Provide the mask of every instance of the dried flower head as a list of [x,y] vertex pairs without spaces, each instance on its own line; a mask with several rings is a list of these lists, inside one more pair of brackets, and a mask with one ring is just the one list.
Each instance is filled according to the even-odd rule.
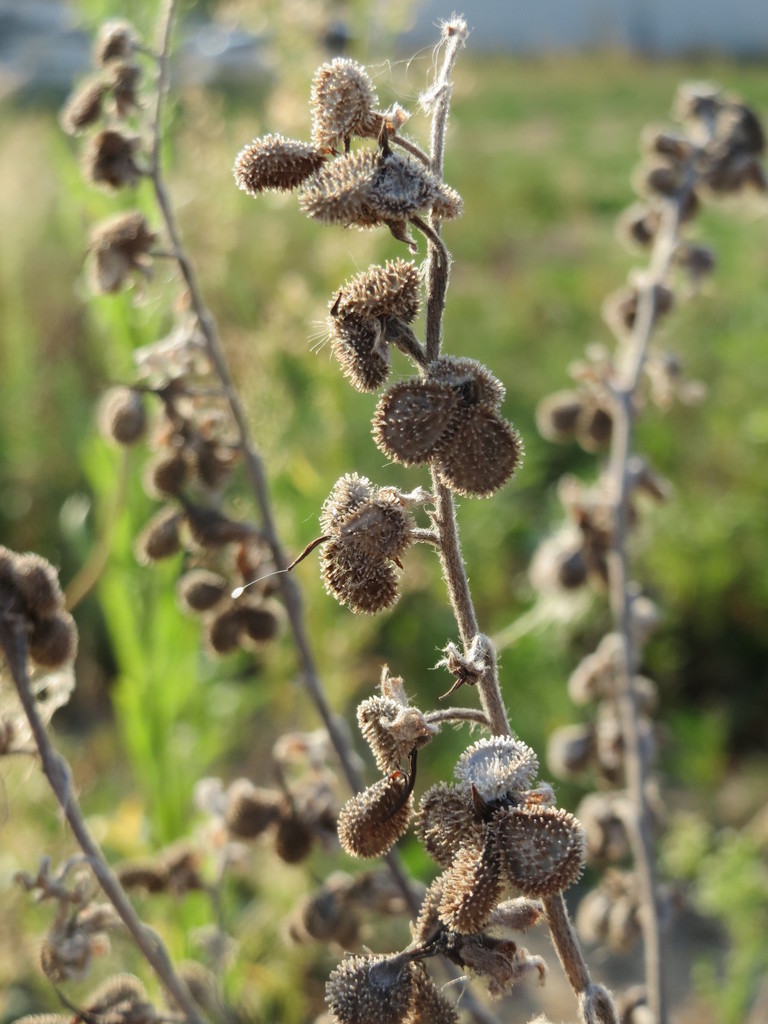
[[422,712],[409,706],[399,677],[389,677],[385,666],[382,679],[382,694],[366,699],[358,706],[357,713],[358,724],[375,757],[377,765],[382,772],[387,773],[402,768],[411,752],[426,745],[438,731],[438,727],[427,722]]
[[497,825],[503,870],[509,882],[529,897],[541,897],[561,891],[573,884],[581,875],[585,861],[585,835],[579,821],[563,808],[535,807],[511,808],[499,813]]
[[400,1024],[408,1018],[414,995],[416,967],[405,953],[393,956],[377,955],[348,957],[332,971],[326,986],[326,1002],[336,1024]]
[[455,777],[468,786],[472,786],[485,801],[495,801],[529,788],[539,769],[538,759],[534,751],[521,741],[505,736],[494,736],[482,739],[466,749],[459,759],[454,770]]
[[366,319],[379,320],[386,317],[395,317],[410,324],[418,314],[420,307],[421,275],[416,263],[398,258],[387,262],[383,266],[371,264],[366,271],[357,275],[343,285],[333,303],[333,316],[344,317],[351,316]]
[[255,198],[265,190],[290,191],[302,184],[306,179],[320,168],[325,161],[325,156],[316,148],[300,141],[287,139],[277,134],[270,134],[255,140],[241,150],[235,161],[234,174],[238,188]]
[[89,248],[93,261],[91,281],[96,292],[109,294],[119,291],[132,273],[137,272],[148,278],[150,272],[148,256],[158,238],[149,228],[142,214],[136,211],[118,214],[96,226],[91,234]]
[[90,141],[83,158],[83,166],[86,179],[92,184],[103,185],[112,189],[135,186],[143,174],[136,162],[135,157],[141,141],[137,138],[131,138],[114,129],[105,129],[96,134]]
[[430,856],[443,868],[449,867],[460,849],[467,845],[478,847],[482,845],[483,835],[481,824],[477,820],[471,801],[467,800],[466,793],[457,787],[442,782],[433,786],[422,795],[415,823],[415,831]]
[[138,33],[128,21],[120,19],[112,19],[103,23],[100,28],[94,44],[93,61],[96,66],[104,66],[114,59],[125,60],[130,59],[134,54],[139,41]]
[[124,386],[116,386],[107,390],[103,395],[99,404],[98,415],[98,424],[103,435],[121,445],[133,445],[145,436],[147,425],[147,417],[141,392]]
[[108,88],[107,83],[100,76],[89,79],[80,85],[70,96],[60,114],[60,123],[63,130],[69,135],[78,135],[99,121],[102,115],[103,100]]
[[409,824],[413,808],[409,777],[401,771],[396,771],[354,796],[341,809],[338,822],[338,835],[342,848],[352,856],[367,858],[380,856],[387,852],[404,833]]
[[391,372],[391,362],[382,324],[377,321],[354,316],[336,317],[330,316],[328,322],[333,355],[337,360],[344,375],[356,390],[364,393],[376,391],[385,383]]
[[312,141],[322,151],[336,150],[340,143],[347,145],[351,136],[366,137],[377,137],[382,127],[382,117],[376,110],[378,100],[372,83],[365,69],[355,61],[347,58],[336,58],[332,62],[321,65],[316,71],[312,81],[310,105],[312,113]]
[[515,985],[532,974],[536,974],[536,979],[541,985],[545,981],[547,972],[546,964],[540,956],[534,956],[511,940],[494,938],[484,933],[461,936],[450,953],[451,959],[483,980],[492,998],[498,998],[510,992]]

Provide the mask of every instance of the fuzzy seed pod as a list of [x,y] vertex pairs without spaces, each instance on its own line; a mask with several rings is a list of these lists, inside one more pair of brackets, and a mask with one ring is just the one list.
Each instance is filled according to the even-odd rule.
[[73,662],[77,652],[78,640],[77,629],[73,618],[67,611],[61,610],[50,616],[34,620],[28,639],[29,655],[39,665],[46,668],[55,668]]
[[[507,939],[499,939],[483,934],[463,937],[452,958],[463,967],[481,978],[485,984],[491,998],[498,998],[510,992],[514,986],[534,972],[537,976],[537,980],[541,985],[545,981],[547,970],[544,960],[538,956],[533,956],[523,947],[518,947],[516,943]],[[530,1024],[542,1024],[540,1018]]]
[[356,509],[373,497],[378,490],[367,477],[363,477],[356,473],[346,474],[337,481],[331,493],[322,506],[320,521],[322,531],[326,534],[337,534],[342,525]]
[[422,795],[415,823],[415,831],[430,856],[443,868],[449,867],[460,849],[469,845],[477,849],[482,845],[483,834],[474,814],[471,802],[460,788],[442,782],[433,786]]
[[144,476],[144,487],[149,496],[162,499],[167,498],[177,497],[189,481],[189,463],[184,449],[173,449],[169,452],[160,454],[147,464]]
[[408,1020],[414,1024],[459,1024],[459,1017],[457,1011],[441,992],[423,968],[419,969],[414,964],[414,984],[412,1000],[412,1008]]
[[414,943],[421,945],[428,942],[440,931],[444,930],[444,925],[440,918],[438,910],[444,892],[444,875],[438,875],[427,889],[422,900],[418,916],[415,924],[411,924],[411,932]]
[[382,327],[377,321],[353,316],[329,317],[329,324],[332,352],[339,364],[343,374],[358,392],[369,393],[378,390],[387,380],[391,371],[391,365],[388,347],[384,339]]
[[585,585],[587,581],[587,566],[584,558],[582,541],[577,531],[566,527],[542,542],[534,554],[529,571],[531,583],[535,590],[546,595],[576,590]]
[[254,198],[266,190],[290,191],[296,188],[321,167],[325,160],[324,154],[314,147],[302,142],[285,138],[276,134],[269,134],[252,142],[241,150],[236,159],[234,167],[234,176],[239,188]]
[[227,803],[224,818],[228,831],[237,838],[252,839],[263,833],[267,828],[278,820],[284,803],[284,797],[277,791],[254,786],[248,779],[242,778],[234,781],[227,789]]
[[[603,306],[603,317],[607,324],[619,337],[623,337],[634,328],[639,299],[639,290],[635,287],[629,287],[617,291],[608,296]],[[654,322],[671,310],[674,304],[674,296],[672,291],[662,284],[655,284],[654,289],[654,311],[653,318]]]
[[577,421],[582,408],[582,401],[578,392],[571,390],[562,390],[547,396],[538,403],[536,411],[536,425],[541,436],[548,441],[559,443],[566,442],[574,438]]
[[576,777],[587,768],[595,753],[595,741],[594,728],[591,723],[561,727],[550,734],[547,746],[547,763],[554,774],[559,778],[568,779]]
[[568,888],[580,877],[585,862],[585,836],[579,821],[563,808],[535,807],[509,809],[499,812],[495,824],[501,856],[502,869],[510,882],[526,896],[539,897],[550,895]]
[[279,630],[280,618],[276,612],[277,606],[273,605],[269,606],[263,605],[239,605],[239,617],[240,629],[239,638],[241,642],[247,644],[250,640],[253,644],[260,645],[266,643],[275,638]]
[[342,847],[349,855],[365,858],[377,857],[387,852],[404,833],[409,824],[413,808],[412,796],[404,797],[408,786],[408,777],[398,770],[357,794],[346,803],[341,810],[338,821],[338,836]]
[[706,246],[682,241],[677,244],[674,254],[674,262],[688,273],[693,280],[697,281],[711,274],[716,266],[716,257],[714,251]]
[[384,558],[371,558],[354,550],[341,541],[331,540],[323,545],[321,553],[321,573],[327,592],[356,613],[373,614],[391,607],[398,600],[397,573],[394,563]]
[[324,888],[300,905],[291,926],[291,938],[298,942],[305,942],[309,940],[326,943],[334,943],[343,948],[348,948],[357,943],[359,938],[360,918],[350,906],[346,892],[331,888]]
[[230,589],[226,579],[218,573],[203,569],[193,569],[183,575],[177,583],[177,597],[182,608],[186,611],[193,613],[202,613],[211,609],[226,596]]
[[172,506],[165,506],[158,511],[145,526],[136,540],[135,551],[137,559],[141,564],[164,559],[178,553],[181,549],[180,525],[185,517]]
[[661,214],[655,207],[649,206],[644,203],[635,203],[624,211],[620,217],[617,226],[619,237],[631,245],[646,248],[652,243],[658,231],[661,221]]
[[296,814],[291,813],[282,816],[279,820],[275,836],[275,850],[279,857],[286,863],[293,864],[304,860],[309,853],[312,845],[312,834],[307,824]]
[[341,143],[345,143],[354,135],[361,137],[377,137],[382,125],[382,116],[375,111],[378,101],[373,85],[365,69],[355,61],[347,58],[336,58],[332,62],[321,65],[316,71],[312,81],[310,105],[312,114],[312,141],[322,151],[335,150]]
[[379,157],[375,152],[364,150],[331,161],[306,180],[299,194],[299,208],[311,218],[327,224],[340,224],[344,226],[373,227],[381,223],[381,219],[370,207],[367,201],[367,194],[379,165]]
[[412,751],[423,747],[437,731],[437,727],[429,725],[420,711],[388,697],[376,695],[363,701],[357,708],[357,720],[362,733],[373,753],[380,772],[389,773],[400,769]]
[[163,866],[151,861],[142,861],[118,865],[115,869],[115,873],[121,885],[128,890],[139,889],[151,893],[157,893],[165,890],[167,883],[167,876]]
[[613,424],[613,413],[607,394],[591,391],[583,397],[582,404],[577,417],[575,432],[578,442],[585,451],[592,452],[598,452],[605,449],[610,443]]
[[460,848],[444,875],[444,891],[439,907],[440,918],[451,930],[461,933],[475,933],[484,926],[497,902],[501,891],[500,856],[497,844],[489,838],[480,850],[466,846]]
[[207,623],[206,636],[207,646],[211,652],[222,656],[233,652],[239,648],[241,629],[241,619],[239,607],[230,605],[214,615]]
[[105,66],[114,59],[124,60],[130,59],[134,54],[139,41],[136,31],[128,21],[117,19],[112,19],[102,24],[95,41],[93,53],[93,63],[97,66]]
[[122,386],[117,386],[107,390],[102,397],[99,405],[98,418],[100,430],[104,436],[121,445],[134,445],[146,435],[147,418],[142,395],[136,390]]
[[638,183],[638,191],[653,196],[657,195],[666,198],[674,198],[680,195],[686,184],[687,171],[684,165],[680,165],[665,163],[659,163],[649,167],[642,168],[641,177]]
[[128,974],[121,974],[112,977],[99,986],[87,999],[86,1008],[88,1014],[114,1024],[154,1024],[159,1019],[143,985],[138,978]]
[[534,751],[522,742],[507,736],[495,736],[479,740],[464,751],[454,769],[454,776],[467,786],[472,786],[485,801],[494,801],[529,788],[539,769],[538,759]]
[[622,818],[621,803],[624,798],[619,794],[597,792],[586,795],[579,804],[578,815],[584,829],[587,849],[590,861],[602,864],[622,861],[630,852],[629,839]]
[[141,69],[136,65],[122,61],[114,60],[109,63],[106,73],[106,83],[111,91],[114,99],[118,117],[124,118],[139,108],[138,91],[142,74]]
[[136,185],[142,174],[135,161],[135,156],[141,141],[137,138],[129,138],[121,132],[109,129],[100,132],[92,138],[84,154],[83,167],[86,180],[93,184],[102,185],[115,190],[125,187],[132,187]]
[[436,461],[437,472],[442,482],[452,490],[463,496],[488,497],[511,479],[521,463],[524,449],[520,435],[509,423],[492,414],[479,412],[467,418],[447,448]]
[[108,87],[101,77],[86,80],[70,97],[61,112],[59,120],[62,128],[66,134],[74,136],[80,134],[97,122],[101,117],[104,96]]
[[542,915],[542,908],[541,903],[522,897],[506,900],[496,906],[488,921],[488,927],[498,927],[518,931],[524,931],[538,923]]
[[435,381],[418,379],[397,382],[386,391],[378,402],[373,422],[374,441],[387,457],[406,466],[422,465],[442,451],[455,425],[456,398],[449,386]]
[[345,282],[333,303],[334,315],[342,318],[353,317],[378,320],[385,317],[394,317],[410,324],[418,314],[420,307],[421,275],[416,263],[398,258],[387,262],[384,266],[372,265],[364,272]]
[[401,954],[396,956],[376,955],[348,957],[332,971],[326,986],[326,1002],[336,1024],[401,1024],[408,1016],[413,996],[414,984],[414,965]]
[[17,591],[21,596],[30,612],[39,617],[51,616],[64,606],[64,597],[59,582],[57,570],[45,559],[33,552],[16,556],[13,562],[13,582]]
[[94,260],[91,276],[91,284],[97,293],[110,294],[119,291],[132,273],[137,272],[149,277],[149,263],[148,256],[158,237],[150,231],[144,218],[138,211],[118,214],[96,226],[90,236],[89,250]]
[[370,499],[348,515],[338,530],[338,540],[357,553],[374,558],[396,559],[403,554],[410,544],[414,525],[413,518],[404,506],[398,493],[393,490],[381,489],[376,498]]

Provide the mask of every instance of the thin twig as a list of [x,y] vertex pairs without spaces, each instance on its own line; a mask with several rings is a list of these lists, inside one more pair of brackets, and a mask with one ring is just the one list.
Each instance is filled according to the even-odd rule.
[[166,991],[183,1011],[191,1024],[204,1024],[184,984],[176,974],[169,956],[158,935],[144,926],[108,864],[100,848],[88,829],[80,807],[72,792],[71,770],[66,760],[54,749],[39,713],[29,683],[27,671],[27,651],[25,623],[21,616],[5,613],[0,618],[0,644],[40,756],[42,768],[77,842],[103,891],[114,907],[140,951]]
[[489,728],[489,722],[484,712],[478,709],[468,708],[444,708],[429,712],[424,715],[425,721],[430,724],[439,724],[464,723],[477,724]]

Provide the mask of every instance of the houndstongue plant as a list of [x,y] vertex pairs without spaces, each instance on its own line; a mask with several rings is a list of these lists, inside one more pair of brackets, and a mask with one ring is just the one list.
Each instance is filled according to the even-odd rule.
[[[451,695],[465,685],[477,688],[483,711],[463,707],[426,713],[408,704],[403,681],[384,672],[380,692],[361,702],[357,718],[381,773],[379,780],[350,799],[341,810],[337,829],[343,848],[354,857],[372,858],[387,853],[415,819],[416,833],[442,871],[427,891],[407,949],[394,954],[352,955],[333,970],[326,989],[330,1013],[338,1024],[457,1021],[456,1009],[426,971],[425,960],[438,956],[481,979],[492,996],[506,993],[527,973],[543,978],[545,963],[519,946],[508,934],[545,919],[585,1022],[616,1022],[611,996],[591,979],[564,905],[563,893],[583,871],[585,844],[581,823],[557,805],[551,786],[535,783],[539,765],[535,753],[512,734],[501,693],[493,645],[478,625],[459,543],[455,496],[489,497],[514,477],[523,456],[522,440],[501,412],[505,386],[479,360],[443,354],[443,316],[451,260],[441,236],[441,223],[462,213],[462,199],[442,178],[452,70],[468,33],[464,21],[455,17],[442,26],[442,65],[432,88],[420,100],[431,119],[430,154],[401,133],[409,115],[398,105],[382,110],[367,71],[352,59],[337,59],[318,68],[311,87],[311,143],[271,134],[252,141],[237,157],[234,174],[240,188],[255,198],[266,190],[297,190],[299,209],[322,224],[365,229],[385,226],[416,255],[415,231],[427,241],[424,264],[401,258],[370,268],[343,284],[329,301],[328,334],[342,373],[359,392],[381,392],[373,418],[374,442],[392,462],[429,468],[429,486],[407,493],[350,472],[337,481],[321,512],[320,557],[326,591],[354,612],[377,613],[397,602],[400,561],[412,543],[426,543],[438,551],[459,637],[447,641],[441,666],[452,675]],[[437,783],[415,803],[416,763],[444,720],[480,722],[490,735],[469,746],[456,763],[454,783]],[[392,345],[414,364],[415,376],[389,384]],[[411,326],[425,303],[425,338],[419,339]],[[429,525],[416,525],[420,508]]]

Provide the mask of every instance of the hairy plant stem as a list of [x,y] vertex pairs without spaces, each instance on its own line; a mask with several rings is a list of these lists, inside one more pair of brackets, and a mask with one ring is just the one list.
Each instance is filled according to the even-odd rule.
[[609,595],[615,625],[621,639],[619,663],[617,667],[617,698],[624,748],[624,764],[627,789],[634,811],[634,827],[627,829],[641,890],[643,944],[648,1004],[656,1024],[666,1024],[667,1016],[663,974],[663,955],[659,922],[658,885],[653,836],[653,821],[647,795],[648,765],[643,757],[637,702],[633,681],[638,668],[636,647],[632,635],[631,584],[627,546],[632,482],[629,466],[633,451],[635,399],[656,319],[656,290],[666,277],[678,239],[681,204],[687,196],[681,194],[680,198],[666,202],[648,270],[639,289],[636,317],[631,333],[624,343],[613,391],[614,410],[609,468],[614,498],[613,537],[608,559]]
[[[432,518],[440,536],[440,555],[446,587],[466,653],[480,632],[461,550],[455,504],[452,492],[440,481],[436,469],[431,469],[435,507]],[[553,944],[573,991],[580,999],[589,991],[597,992],[612,1015],[604,1017],[604,1024],[617,1024],[612,1001],[605,990],[593,984],[579,943],[569,917],[562,894],[558,892],[543,901]],[[460,18],[443,25],[444,56],[442,69],[429,98],[434,103],[431,146],[432,171],[442,179],[444,149],[451,92],[450,77],[459,49],[468,35],[466,24]],[[428,359],[432,361],[440,355],[449,269],[449,263],[440,248],[429,242],[427,274],[426,347]],[[477,687],[491,735],[511,735],[512,731],[503,700],[494,648],[490,640],[484,637],[486,671],[477,679]],[[440,221],[433,216],[431,226],[437,236],[440,232]]]
[[54,749],[37,708],[36,701],[30,687],[27,669],[26,625],[23,618],[11,612],[4,612],[0,617],[0,643],[23,709],[29,724],[45,775],[79,846],[104,893],[117,912],[140,951],[164,988],[182,1010],[190,1024],[204,1023],[186,987],[175,971],[170,958],[159,936],[143,924],[108,864],[98,844],[89,831],[77,800],[72,791],[71,771],[65,758]]

